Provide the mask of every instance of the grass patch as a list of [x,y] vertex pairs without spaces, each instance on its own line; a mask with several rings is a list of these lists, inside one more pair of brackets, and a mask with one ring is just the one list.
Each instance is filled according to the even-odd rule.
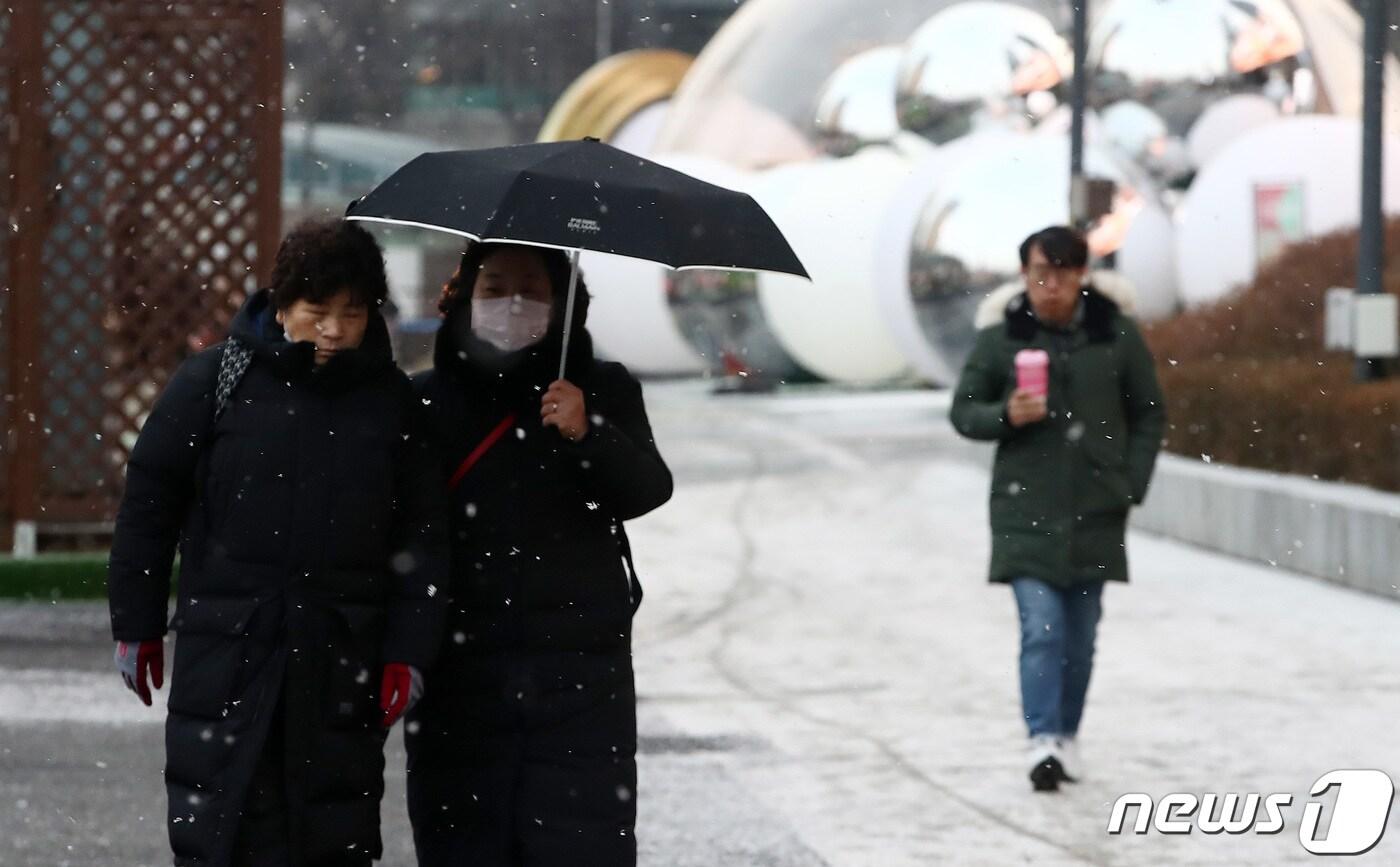
[[44,554],[31,559],[19,559],[0,555],[0,598],[49,600],[58,599],[101,599],[106,597],[106,573],[107,557],[105,553],[76,553]]

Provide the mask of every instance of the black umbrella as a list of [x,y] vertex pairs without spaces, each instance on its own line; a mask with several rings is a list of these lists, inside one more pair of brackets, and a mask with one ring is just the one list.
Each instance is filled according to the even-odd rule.
[[675,269],[694,268],[773,271],[807,277],[806,271],[773,221],[749,195],[708,183],[592,139],[476,150],[428,153],[415,158],[347,209],[347,219],[413,226],[452,233],[480,241],[535,245],[571,251],[573,266],[565,315],[564,354],[566,358],[574,303],[579,252],[583,249],[655,262]]

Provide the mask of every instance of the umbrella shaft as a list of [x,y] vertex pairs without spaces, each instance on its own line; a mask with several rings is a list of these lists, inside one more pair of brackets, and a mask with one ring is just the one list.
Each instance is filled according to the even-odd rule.
[[571,271],[563,324],[563,337],[558,379],[564,380],[571,335],[571,329],[574,312],[579,268],[580,250],[574,249],[570,253]]

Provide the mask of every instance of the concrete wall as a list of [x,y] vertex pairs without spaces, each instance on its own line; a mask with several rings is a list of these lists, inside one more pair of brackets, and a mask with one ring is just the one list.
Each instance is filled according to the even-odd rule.
[[1352,485],[1318,481],[1203,462],[1165,454],[1160,459],[1147,502],[1133,513],[1133,526],[1235,556],[1271,564],[1400,600],[1400,496]]

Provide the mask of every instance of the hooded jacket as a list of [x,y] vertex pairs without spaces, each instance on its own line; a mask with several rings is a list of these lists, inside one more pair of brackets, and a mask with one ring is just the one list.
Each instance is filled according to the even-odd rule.
[[[1069,334],[1054,334],[1037,320],[1024,290],[1008,299],[999,320],[982,329],[954,392],[950,421],[963,436],[997,442],[990,496],[992,547],[990,579],[997,582],[1032,576],[1064,587],[1091,580],[1128,580],[1125,537],[1128,509],[1145,497],[1165,428],[1165,412],[1152,358],[1134,322],[1108,296],[1091,286],[1084,290],[1082,323]],[[1030,347],[1050,353],[1049,418],[1018,429],[1008,423],[1005,406],[1016,384],[1014,355]]]
[[414,379],[449,476],[499,423],[511,416],[507,430],[450,492],[453,580],[447,633],[438,662],[425,676],[425,693],[407,728],[410,812],[417,835],[462,830],[486,812],[500,835],[536,820],[579,822],[573,848],[550,857],[535,849],[541,863],[583,863],[582,840],[629,846],[636,802],[616,794],[635,787],[635,701],[630,653],[632,615],[641,598],[622,522],[650,512],[672,496],[672,476],[654,444],[639,384],[621,365],[596,361],[586,329],[588,294],[579,292],[565,378],[583,390],[590,429],[581,442],[571,442],[540,421],[541,396],[558,375],[564,301],[556,296],[552,325],[539,345],[504,355],[470,334],[471,301],[463,296],[449,311],[437,337],[434,369]]
[[436,654],[446,605],[446,529],[437,463],[417,427],[410,382],[393,364],[384,320],[372,313],[363,344],[316,367],[311,344],[285,341],[265,290],[249,298],[230,331],[253,355],[222,416],[213,418],[222,343],[190,358],[179,368],[148,417],[131,456],[109,564],[109,591],[114,638],[135,641],[164,636],[172,556],[179,543],[181,567],[176,610],[169,624],[178,634],[171,674],[166,739],[170,834],[177,865],[229,864],[240,809],[278,700],[282,701],[287,759],[292,856],[307,864],[348,849],[379,853],[378,813],[383,764],[378,692],[382,665],[392,660],[427,669]]

